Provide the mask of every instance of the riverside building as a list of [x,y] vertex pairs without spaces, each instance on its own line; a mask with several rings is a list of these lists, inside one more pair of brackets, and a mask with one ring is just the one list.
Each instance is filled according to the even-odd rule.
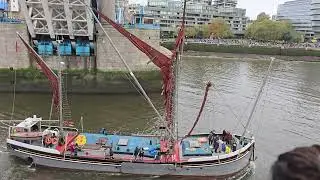
[[[186,15],[186,26],[193,26],[207,24],[214,18],[222,18],[229,24],[232,31],[236,36],[243,36],[247,26],[248,17],[247,19],[246,14],[246,9],[236,8],[237,0],[191,0],[187,2]],[[160,30],[162,35],[172,34],[172,33],[177,31],[177,29],[181,24],[183,12],[182,13],[183,5],[183,1],[179,0],[148,0],[147,5],[143,7],[143,16],[146,22],[160,25]],[[128,8],[132,11],[136,11],[135,16],[141,17],[141,9],[134,9],[138,7],[135,5]]]
[[312,29],[314,32],[316,37],[319,38],[320,38],[320,0],[311,0],[311,8],[312,24]]
[[[278,7],[277,14],[277,20],[287,20],[291,22],[295,30],[304,34],[305,38],[309,39],[313,37],[314,33],[312,25],[312,13],[311,8],[312,10],[311,0],[295,0],[293,1],[289,1],[279,5]],[[320,27],[320,20],[319,22],[319,29]],[[316,24],[316,21],[314,21],[314,24]]]

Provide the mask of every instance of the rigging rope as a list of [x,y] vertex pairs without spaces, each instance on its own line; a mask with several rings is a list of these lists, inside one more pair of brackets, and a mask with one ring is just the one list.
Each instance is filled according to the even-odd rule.
[[[122,72],[121,76],[122,74],[122,77],[126,78],[134,88],[141,96],[145,101],[146,99],[143,95],[139,89],[138,91],[138,88],[134,82],[132,80],[128,74],[123,72],[124,71],[120,71]],[[101,43],[105,45],[103,46],[107,49],[106,45],[104,44],[106,43]]]
[[[52,100],[50,109],[49,120],[53,119],[52,118],[53,111],[54,105],[54,99],[52,96]],[[48,124],[51,125],[51,122]]]
[[[249,108],[250,104],[254,101],[254,98],[252,99],[251,100],[247,105],[240,117],[237,122],[232,131],[235,131],[238,127],[241,122],[242,127],[245,128],[244,123],[243,125],[242,119],[245,114],[245,113]],[[267,86],[267,93],[269,90],[269,86]],[[258,91],[257,89],[257,92],[254,94],[258,94],[259,89]],[[263,106],[265,104],[265,100],[264,102]]]
[[[261,107],[260,117],[263,117],[264,112],[267,99],[269,99],[268,96],[269,96],[268,94],[269,90],[271,87],[270,83],[269,85],[270,82],[269,82],[266,88],[266,91],[264,99],[262,102],[263,102]],[[256,137],[257,135],[258,137],[259,133],[261,133],[260,128],[262,124],[263,119],[261,118],[258,119],[257,131],[258,132],[254,133]],[[272,77],[268,78],[271,79],[271,78]],[[252,131],[253,133],[253,130]]]
[[257,104],[259,101],[261,97],[261,95],[265,86],[265,85],[267,82],[269,76],[272,69],[272,65],[273,65],[274,58],[271,58],[271,61],[269,66],[268,69],[266,76],[263,81],[260,88],[258,95],[258,97],[257,97],[252,110],[249,117],[244,129],[243,133],[241,137],[242,140],[247,131],[247,129],[250,123],[253,118],[253,116],[257,106]]
[[[241,123],[244,128],[243,122],[242,124],[241,119],[239,119],[235,112],[232,110],[231,106],[226,103],[225,106],[229,107],[228,108],[232,114],[236,119],[237,120]],[[217,95],[218,94],[223,98],[224,102],[229,102],[224,98],[225,97],[221,95],[218,90],[214,85],[213,87],[215,91],[216,93],[217,91]]]

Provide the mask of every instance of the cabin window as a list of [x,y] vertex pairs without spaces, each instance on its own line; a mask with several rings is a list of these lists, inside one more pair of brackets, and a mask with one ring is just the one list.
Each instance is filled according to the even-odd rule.
[[128,139],[119,139],[118,144],[120,146],[127,146],[128,142]]

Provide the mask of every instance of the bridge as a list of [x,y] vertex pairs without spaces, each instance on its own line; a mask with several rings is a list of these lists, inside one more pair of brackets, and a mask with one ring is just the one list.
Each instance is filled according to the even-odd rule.
[[[92,56],[94,51],[94,38],[95,34],[94,32],[95,28],[93,16],[87,6],[97,8],[98,2],[95,0],[19,0],[20,8],[25,18],[29,33],[40,55],[67,55],[88,56]],[[100,0],[99,5],[102,7],[99,9],[105,9],[104,6],[114,6],[114,1],[104,2],[106,0]]]
[[[0,67],[4,67],[13,66],[21,68],[26,68],[34,64],[23,47],[21,43],[16,37],[15,32],[19,32],[26,39],[30,38],[30,44],[52,69],[58,69],[60,62],[65,62],[65,68],[74,69],[80,69],[117,70],[123,70],[124,67],[115,50],[111,47],[109,39],[105,35],[99,25],[95,22],[93,17],[86,5],[96,8],[101,12],[114,20],[116,19],[116,2],[120,0],[14,0],[19,2],[20,5],[17,11],[18,17],[23,16],[22,24],[20,26],[16,25],[9,25],[0,23],[0,39],[5,39],[4,44],[0,49],[4,53],[5,57],[0,63]],[[123,36],[108,24],[102,21],[104,29],[106,30],[118,49],[131,66],[135,71],[143,70],[155,69],[155,67],[148,63],[149,59],[146,55],[139,51],[128,39]],[[124,25],[129,31],[155,47],[168,54],[172,52],[159,46],[160,44],[160,27],[148,24],[134,23],[136,24],[128,24]]]
[[86,37],[90,40],[93,40],[93,35],[94,23],[93,18],[86,5],[91,6],[91,0],[18,0],[21,6],[21,10],[25,17],[29,32],[32,38],[43,35],[49,35],[51,39],[55,39],[58,36],[63,36],[68,37],[73,40],[78,37]]

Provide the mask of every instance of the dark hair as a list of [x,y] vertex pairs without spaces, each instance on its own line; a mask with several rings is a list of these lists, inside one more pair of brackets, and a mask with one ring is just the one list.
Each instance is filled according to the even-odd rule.
[[280,155],[277,160],[274,164],[272,168],[272,179],[275,180],[320,180],[320,145],[315,145],[311,147],[303,147],[297,148],[291,151]]

